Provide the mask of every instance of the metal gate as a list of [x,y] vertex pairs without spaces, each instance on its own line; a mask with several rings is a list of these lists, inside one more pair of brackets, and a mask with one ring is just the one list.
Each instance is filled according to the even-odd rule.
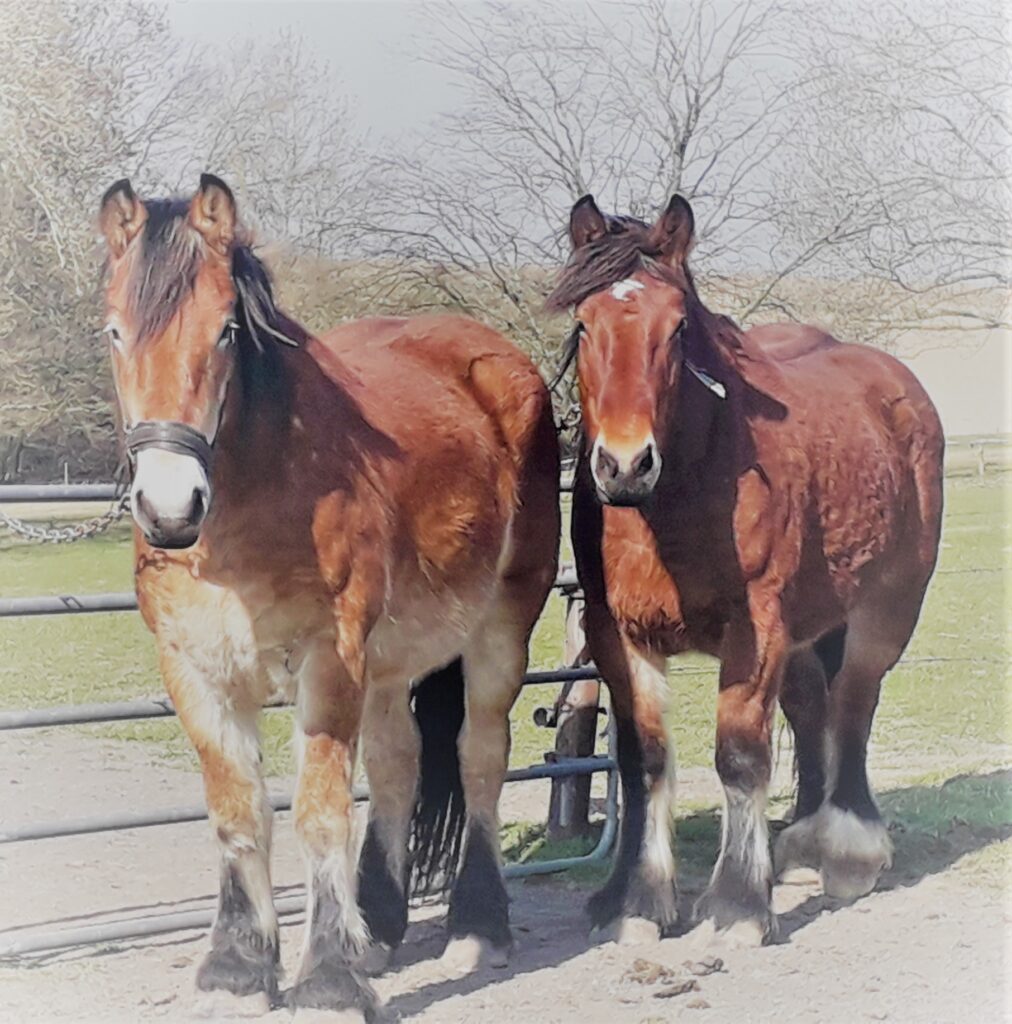
[[[125,921],[75,927],[30,930],[24,927],[0,935],[0,956],[7,957],[212,926],[215,910],[203,909],[150,915]],[[510,770],[506,780],[509,784],[538,779],[560,779],[607,773],[606,819],[596,846],[586,855],[551,860],[509,864],[504,867],[506,877],[516,878],[557,872],[605,860],[614,844],[618,820],[618,792],[613,729],[608,727],[608,753],[577,757],[555,758],[548,763]],[[154,812],[134,811],[37,823],[16,828],[0,828],[0,844],[25,842],[119,830],[161,826],[206,819],[207,813],[204,804],[191,804]],[[0,731],[171,717],[176,715],[168,698],[157,700],[134,700],[0,712]],[[125,612],[137,610],[136,596],[131,592],[0,599],[0,618],[29,616]],[[114,501],[118,496],[115,484],[87,485],[0,485],[0,503]],[[538,686],[598,678],[592,666],[527,673],[523,686]],[[290,915],[305,909],[304,890],[274,897],[279,915]],[[269,802],[275,811],[289,811],[291,795],[273,796]],[[554,587],[571,589],[575,583],[574,572],[561,572]],[[354,795],[357,802],[368,801],[367,787],[356,787]]]

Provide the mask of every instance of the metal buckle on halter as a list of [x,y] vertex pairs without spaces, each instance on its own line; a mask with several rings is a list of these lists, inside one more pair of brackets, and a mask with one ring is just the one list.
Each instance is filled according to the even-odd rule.
[[184,423],[173,421],[141,421],[125,432],[125,445],[131,464],[135,462],[138,453],[147,448],[157,448],[196,458],[207,474],[209,469],[213,451],[210,443],[203,433]]

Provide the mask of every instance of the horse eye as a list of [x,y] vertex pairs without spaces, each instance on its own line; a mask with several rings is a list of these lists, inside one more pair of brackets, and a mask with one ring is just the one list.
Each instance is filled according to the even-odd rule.
[[123,351],[123,344],[122,339],[116,327],[109,323],[102,331],[104,335],[108,336],[110,341],[119,351]]
[[239,326],[237,322],[229,319],[226,323],[217,344],[219,348],[226,348],[235,341],[238,333]]

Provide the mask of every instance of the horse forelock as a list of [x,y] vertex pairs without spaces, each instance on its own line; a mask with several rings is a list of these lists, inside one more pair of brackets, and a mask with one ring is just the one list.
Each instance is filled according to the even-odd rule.
[[126,284],[126,308],[136,327],[138,340],[145,340],[160,332],[172,318],[192,291],[204,257],[201,238],[189,222],[187,215],[188,205],[183,199],[145,201],[147,216],[139,241],[129,251],[130,264]]
[[559,276],[556,285],[546,301],[546,308],[551,311],[560,312],[579,305],[590,296],[630,277],[639,270],[643,269],[659,254],[656,247],[650,243],[648,226],[632,218],[608,217],[608,233],[574,250]]
[[[138,341],[144,341],[162,330],[191,294],[206,257],[203,239],[189,221],[189,202],[182,199],[146,200],[147,218],[138,244],[131,252],[131,261],[126,283],[126,306],[136,327]],[[306,340],[306,333],[279,310],[275,301],[271,276],[245,237],[232,249],[231,275],[237,298],[236,311],[240,329],[260,352],[270,340],[296,345]]]

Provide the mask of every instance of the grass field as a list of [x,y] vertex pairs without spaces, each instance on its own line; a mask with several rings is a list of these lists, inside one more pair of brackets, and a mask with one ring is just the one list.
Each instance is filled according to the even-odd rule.
[[[1006,775],[991,774],[1010,765],[1009,653],[1012,648],[1012,534],[1009,527],[1012,481],[1007,476],[947,480],[946,511],[941,558],[917,632],[904,658],[887,679],[873,735],[874,766],[903,786],[883,796],[885,810],[929,836],[955,821],[1002,829],[1012,828],[1012,799]],[[11,708],[122,699],[162,694],[151,638],[136,614],[120,614],[0,620],[0,707]],[[131,589],[131,544],[125,527],[74,546],[24,545],[0,540],[0,597]],[[704,657],[684,657],[673,662],[671,722],[681,768],[711,765],[715,702],[715,664]],[[513,712],[514,764],[539,763],[553,736],[532,724],[533,709],[554,699],[552,687],[525,689]],[[92,733],[154,744],[158,756],[195,763],[174,719],[85,728]],[[553,596],[535,636],[531,666],[544,669],[559,664],[562,647],[562,600]],[[270,773],[290,771],[290,713],[283,711],[264,715],[264,761]],[[711,847],[716,827],[712,809],[692,807],[680,827],[691,835],[700,830]],[[511,840],[529,846],[531,830],[523,826],[511,832]],[[942,784],[958,775],[964,778],[955,786]]]

